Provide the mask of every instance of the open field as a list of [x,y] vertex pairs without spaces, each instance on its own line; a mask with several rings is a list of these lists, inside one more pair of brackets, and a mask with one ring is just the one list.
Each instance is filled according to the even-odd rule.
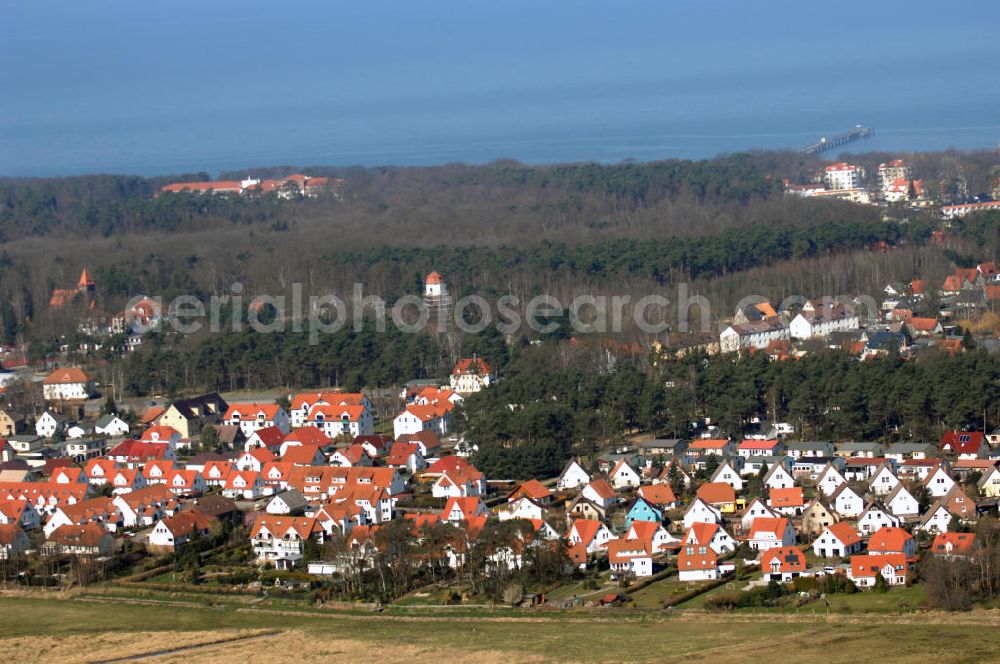
[[191,645],[200,647],[153,657],[150,661],[273,661],[293,653],[297,661],[316,661],[340,654],[350,661],[375,658],[390,662],[416,662],[447,659],[457,662],[502,661],[555,661],[578,662],[617,661],[711,661],[723,664],[744,661],[748,655],[783,658],[794,652],[798,664],[879,661],[884,663],[909,662],[931,654],[938,663],[996,661],[1000,651],[986,635],[1000,626],[999,613],[882,615],[876,620],[862,614],[817,616],[679,613],[668,617],[657,614],[642,617],[611,611],[565,613],[451,616],[433,613],[399,616],[346,614],[320,610],[291,611],[231,605],[213,607],[186,602],[135,603],[125,600],[97,601],[80,598],[17,597],[0,597],[0,609],[6,617],[0,639],[0,654],[19,662],[58,660],[68,662],[100,661]]

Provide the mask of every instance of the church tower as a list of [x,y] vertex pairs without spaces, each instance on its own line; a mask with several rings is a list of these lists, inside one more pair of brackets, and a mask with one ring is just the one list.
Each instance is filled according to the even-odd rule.
[[79,280],[77,288],[80,292],[92,297],[96,290],[96,284],[87,271],[86,267],[84,267]]

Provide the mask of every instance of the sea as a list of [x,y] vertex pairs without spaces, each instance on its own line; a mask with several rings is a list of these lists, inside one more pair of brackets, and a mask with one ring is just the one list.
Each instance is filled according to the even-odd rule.
[[164,175],[281,165],[426,165],[513,159],[528,163],[706,158],[742,150],[796,148],[859,124],[874,128],[874,138],[844,148],[855,152],[995,148],[1000,144],[1000,3],[913,0],[872,3],[737,2],[730,0],[400,0],[271,2],[216,0],[137,2],[133,0],[0,0],[0,176],[59,176],[90,173]]

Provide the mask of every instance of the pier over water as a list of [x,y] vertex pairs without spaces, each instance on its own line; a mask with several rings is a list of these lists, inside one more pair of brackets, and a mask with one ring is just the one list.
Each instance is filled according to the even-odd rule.
[[819,141],[806,146],[798,151],[803,154],[817,154],[827,150],[835,148],[845,144],[871,137],[874,132],[872,128],[865,127],[858,125],[846,132],[829,137],[823,137]]

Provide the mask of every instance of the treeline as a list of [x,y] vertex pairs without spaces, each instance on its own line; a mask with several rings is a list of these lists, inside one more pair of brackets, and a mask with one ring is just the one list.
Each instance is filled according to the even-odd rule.
[[[457,359],[477,354],[502,371],[508,360],[508,349],[502,336],[492,327],[477,335],[413,333],[401,331],[389,320],[382,332],[371,318],[365,318],[357,331],[351,321],[339,330],[311,335],[306,323],[301,331],[294,331],[290,323],[284,331],[260,332],[249,329],[239,332],[221,332],[200,336],[184,344],[175,332],[154,332],[147,334],[139,350],[119,357],[110,354],[89,358],[107,366],[108,382],[113,381],[123,393],[136,396],[159,394],[178,394],[205,389],[225,391],[263,389],[278,387],[342,387],[349,390],[399,386],[411,380],[434,378],[445,382]],[[35,343],[30,350],[33,357],[43,357],[53,351],[51,347]]]
[[926,242],[933,229],[931,224],[902,225],[891,222],[839,221],[821,225],[793,226],[756,225],[732,229],[716,235],[700,237],[673,237],[655,240],[621,239],[592,244],[576,244],[544,241],[530,247],[501,246],[497,248],[442,246],[425,249],[405,249],[386,246],[362,252],[346,252],[329,257],[328,261],[356,273],[385,264],[396,266],[401,272],[419,274],[422,270],[437,269],[448,274],[465,274],[484,271],[506,273],[512,270],[526,270],[533,273],[566,274],[589,279],[604,279],[616,277],[650,277],[662,284],[672,272],[680,271],[687,279],[708,278],[782,261],[868,248],[880,242],[896,243],[904,237],[918,243]]
[[128,355],[118,361],[127,393],[141,395],[159,393],[176,394],[195,389],[226,390],[262,389],[278,386],[339,386],[353,390],[368,386],[398,385],[409,380],[440,376],[451,368],[434,339],[428,335],[402,333],[390,324],[384,332],[377,332],[371,324],[356,333],[349,325],[336,332],[319,335],[318,343],[312,344],[308,331],[263,333],[249,330],[239,333],[218,333],[186,347],[151,334],[140,351]]
[[583,193],[597,193],[611,198],[620,206],[634,208],[655,204],[661,200],[689,196],[698,201],[732,202],[747,203],[755,198],[767,198],[783,191],[781,182],[769,177],[754,165],[745,154],[709,160],[691,161],[676,160],[640,163],[635,162],[607,165],[594,163],[531,167],[509,162],[501,162],[470,170],[455,179],[458,183],[482,186],[527,186],[540,189],[553,188]]
[[[484,188],[497,188],[519,194],[552,190],[612,203],[610,209],[646,207],[662,200],[686,196],[700,203],[744,203],[778,194],[781,185],[738,155],[733,157],[698,162],[676,161],[608,165],[590,164],[531,167],[509,164],[400,169],[308,169],[311,174],[327,173],[348,177],[348,197],[356,208],[387,206],[389,201],[404,203],[399,196],[378,186],[379,177],[390,173],[394,179],[416,180],[428,195],[438,195],[452,188],[478,194],[495,205],[497,199],[485,196]],[[268,223],[281,230],[298,214],[326,216],[341,206],[335,196],[316,201],[283,201],[272,195],[252,196],[154,195],[167,179],[109,175],[45,179],[0,179],[0,241],[27,236],[43,236],[55,233],[112,233],[158,231],[171,232],[201,228],[214,223]],[[177,177],[188,181],[207,179],[205,174]]]
[[839,351],[818,351],[795,361],[771,361],[762,352],[734,363],[730,358],[695,356],[667,365],[666,369],[641,370],[639,361],[618,364],[611,372],[597,373],[576,366],[559,366],[556,343],[527,348],[513,359],[504,380],[491,389],[469,397],[462,408],[468,442],[478,447],[476,462],[490,477],[515,478],[555,475],[571,454],[591,455],[602,442],[620,440],[627,432],[641,428],[653,434],[680,437],[690,436],[690,424],[708,418],[736,438],[746,431],[754,418],[791,422],[802,439],[853,440],[922,440],[936,443],[943,428],[989,430],[1000,425],[1000,358],[980,351],[953,355],[932,353],[910,362],[892,356],[865,362]]
[[72,178],[16,180],[0,180],[0,242],[31,236],[68,235],[74,234],[110,236],[118,233],[171,232],[195,230],[223,222],[245,224],[267,222],[276,226],[286,223],[298,202],[283,202],[273,196],[256,196],[252,197],[180,195],[154,196],[161,181],[129,176],[84,176]]

